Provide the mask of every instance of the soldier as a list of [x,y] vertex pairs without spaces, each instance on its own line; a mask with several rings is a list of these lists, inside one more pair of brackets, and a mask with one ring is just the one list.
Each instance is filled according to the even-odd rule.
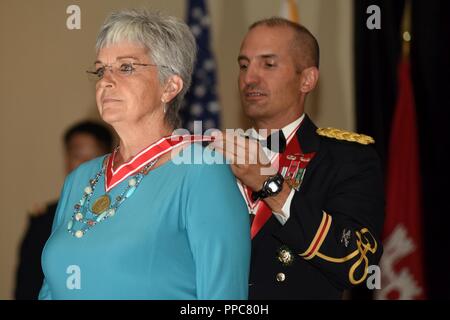
[[[245,114],[253,121],[254,127],[247,139],[231,136],[216,139],[212,146],[233,160],[232,169],[248,205],[251,218],[252,253],[249,294],[249,299],[341,299],[344,289],[363,283],[367,278],[369,266],[378,263],[383,250],[379,238],[384,218],[384,203],[381,170],[379,160],[373,148],[368,145],[374,142],[371,137],[335,129],[318,129],[304,112],[305,97],[315,89],[319,76],[319,48],[316,39],[304,26],[276,17],[255,22],[250,28],[242,43],[238,60],[240,70],[239,77],[239,87],[241,100]],[[264,155],[251,163],[255,143],[259,145]],[[272,173],[267,175],[267,166],[263,163],[271,163]],[[224,145],[234,145],[231,149],[223,149]],[[251,161],[244,162],[242,154]],[[272,134],[267,137],[263,129]],[[277,144],[276,150],[268,150]]]

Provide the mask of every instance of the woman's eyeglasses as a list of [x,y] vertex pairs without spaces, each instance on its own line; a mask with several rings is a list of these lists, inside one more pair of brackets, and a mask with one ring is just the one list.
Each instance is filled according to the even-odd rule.
[[117,63],[109,65],[103,65],[99,67],[94,71],[86,71],[91,78],[96,81],[102,80],[105,74],[107,68],[114,74],[119,75],[125,77],[131,76],[137,70],[136,66],[143,67],[150,67],[148,66],[170,68],[166,66],[162,66],[154,64],[134,63]]

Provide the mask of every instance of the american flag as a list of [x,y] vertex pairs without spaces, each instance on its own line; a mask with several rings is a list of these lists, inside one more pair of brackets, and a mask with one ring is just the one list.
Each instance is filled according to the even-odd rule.
[[204,0],[188,0],[188,24],[195,37],[198,48],[198,53],[197,62],[193,74],[191,87],[187,94],[181,109],[181,115],[183,124],[183,128],[185,128],[192,132],[194,131],[194,121],[202,121],[202,131],[212,128],[219,128],[220,124],[220,107],[218,102],[216,84],[216,64],[210,46],[210,19],[206,4]]

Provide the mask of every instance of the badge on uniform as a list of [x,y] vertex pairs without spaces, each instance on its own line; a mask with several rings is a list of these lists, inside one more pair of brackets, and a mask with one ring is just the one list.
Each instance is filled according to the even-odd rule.
[[348,247],[351,236],[351,231],[349,230],[344,229],[342,233],[341,241],[339,242],[344,243],[345,247]]
[[291,251],[287,246],[283,246],[279,248],[277,252],[277,259],[285,266],[291,266],[294,260],[294,255]]
[[306,172],[306,168],[310,161],[313,157],[315,153],[304,154],[298,153],[296,154],[292,154],[286,155],[286,158],[288,165],[282,168],[281,173],[288,184],[294,189],[298,192]]

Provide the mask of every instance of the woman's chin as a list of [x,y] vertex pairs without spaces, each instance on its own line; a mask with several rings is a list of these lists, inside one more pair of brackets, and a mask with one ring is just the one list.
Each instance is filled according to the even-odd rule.
[[111,125],[124,119],[120,112],[115,112],[111,110],[104,110],[101,115],[102,120],[107,123]]

